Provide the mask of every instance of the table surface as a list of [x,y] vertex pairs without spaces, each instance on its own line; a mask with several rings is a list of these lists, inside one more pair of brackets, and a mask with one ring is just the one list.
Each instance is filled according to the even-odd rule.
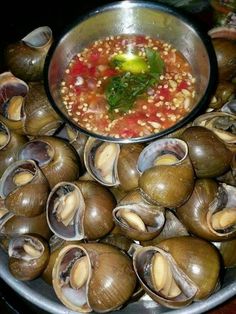
[[[43,1],[37,2],[32,2],[26,3],[28,1],[12,3],[8,1],[4,7],[4,14],[2,14],[0,21],[0,26],[2,30],[0,38],[0,70],[3,71],[4,67],[2,60],[2,53],[4,46],[23,37],[35,28],[40,26],[47,25],[51,27],[54,34],[59,34],[64,30],[65,26],[75,20],[78,16],[99,5],[111,2],[107,0],[87,1],[80,2],[75,9],[73,1],[67,1],[62,6],[48,8],[47,3]],[[39,312],[35,309],[33,309],[27,304],[10,288],[0,279],[0,314],[25,314],[46,313],[41,311]],[[206,313],[209,314],[232,314],[236,313],[236,298],[234,298],[229,300],[225,303]],[[199,19],[204,28],[209,29],[211,21],[211,12],[207,11],[194,15],[194,18]],[[14,10],[10,10],[12,5],[14,5]]]

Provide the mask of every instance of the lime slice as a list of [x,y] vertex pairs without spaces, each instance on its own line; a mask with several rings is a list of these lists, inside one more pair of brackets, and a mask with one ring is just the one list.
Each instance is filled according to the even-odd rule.
[[121,70],[125,72],[130,72],[135,74],[144,73],[148,71],[149,70],[148,65],[144,58],[136,55],[134,54],[119,54],[113,58],[113,62],[114,60],[118,65]]

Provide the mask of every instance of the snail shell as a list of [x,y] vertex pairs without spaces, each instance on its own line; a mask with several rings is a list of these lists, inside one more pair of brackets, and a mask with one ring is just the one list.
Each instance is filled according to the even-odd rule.
[[223,141],[212,131],[204,127],[200,126],[193,126],[186,129],[183,133],[181,137],[188,145],[189,151],[189,155],[194,168],[196,174],[198,178],[206,178],[219,176],[226,172],[230,168],[230,164],[232,159],[232,152],[228,149]]
[[71,245],[67,246],[61,250],[55,262],[53,270],[53,286],[57,296],[65,306],[74,311],[85,312],[90,312],[93,310],[96,312],[106,312],[118,309],[131,297],[134,291],[136,283],[136,277],[132,267],[132,263],[129,257],[114,247],[109,245],[98,243],[87,243],[89,244]]
[[52,188],[58,183],[62,181],[72,181],[76,180],[79,176],[79,158],[76,152],[72,146],[64,140],[51,136],[40,136],[30,141],[23,146],[19,151],[18,158],[22,160],[29,159],[35,160],[46,177],[49,183],[51,188]]
[[60,182],[53,188],[48,197],[46,210],[47,214],[47,218],[48,224],[53,233],[59,237],[66,240],[79,240],[84,238],[84,231],[83,224],[85,205],[83,197],[81,192],[79,188],[75,186],[75,184],[67,182]]
[[43,271],[47,265],[49,257],[49,248],[47,243],[44,239],[37,235],[28,235],[24,234],[12,239],[10,242],[8,251],[9,259],[9,269],[13,276],[20,280],[24,281],[28,280],[32,280],[40,276]]
[[48,223],[52,231],[58,236],[66,240],[80,240],[86,238],[89,240],[93,240],[101,238],[110,232],[114,225],[112,217],[112,211],[116,204],[111,192],[97,182],[81,181],[78,180],[73,183],[65,182],[61,182],[54,187],[49,196],[47,204],[47,215]]
[[236,239],[234,238],[235,239],[231,239],[218,242],[213,242],[213,245],[219,250],[221,255],[223,259],[225,269],[226,268],[231,268],[236,266],[236,256],[235,252],[236,248]]
[[[220,264],[220,257],[218,252],[214,246],[204,240],[186,236],[168,239],[163,241],[156,246],[141,247],[136,250],[133,256],[133,262],[135,271],[140,282],[144,289],[151,298],[162,305],[172,308],[177,308],[185,306],[189,304],[194,300],[204,299],[214,292],[217,287],[219,282]],[[189,256],[193,257],[190,260]]]
[[36,216],[45,211],[46,203],[49,193],[49,185],[47,180],[40,169],[37,165],[33,160],[22,160],[15,162],[8,167],[2,176],[0,183],[0,195],[4,200],[6,208],[17,215],[23,216],[30,217]]
[[24,134],[23,126],[24,120],[23,106],[24,102],[24,96],[28,93],[29,89],[28,85],[23,81],[15,76],[10,72],[5,72],[0,74],[0,120],[11,130],[19,134]]
[[47,97],[46,93],[44,89],[43,83],[39,82],[29,83],[29,91],[25,98],[24,106],[23,106],[25,118],[24,123],[24,130],[26,134],[32,136],[49,135],[53,135],[58,128],[62,125],[63,121],[59,117],[52,107]]
[[119,187],[124,191],[130,191],[138,187],[139,173],[137,169],[137,161],[140,154],[144,147],[144,145],[140,144],[134,144],[130,143],[132,144],[127,144],[121,145],[117,165],[117,169],[119,181]]
[[141,241],[145,240],[149,240],[157,236],[161,231],[165,223],[165,219],[164,208],[160,206],[151,205],[143,199],[138,189],[133,191],[129,192],[113,210],[113,218],[116,224],[119,228],[122,234],[132,239]]
[[179,206],[187,200],[193,190],[194,182],[194,173],[192,165],[188,155],[188,148],[186,143],[180,139],[170,138],[163,138],[152,143],[145,147],[139,157],[137,166],[139,171],[141,174],[139,181],[139,186],[143,196],[151,202],[167,207],[171,208]]
[[86,170],[84,163],[84,151],[86,142],[88,138],[89,137],[80,132],[68,124],[65,124],[62,128],[57,131],[54,135],[60,138],[62,138],[68,140],[70,144],[74,147],[79,156],[83,174]]
[[87,141],[85,146],[84,153],[84,160],[85,166],[88,172],[92,178],[97,181],[101,184],[107,186],[115,186],[119,184],[117,169],[117,164],[120,151],[120,147],[119,144],[112,143],[103,141],[90,137]]
[[52,30],[48,26],[44,26],[35,29],[19,41],[11,44],[6,47],[5,52],[5,60],[6,64],[11,71],[18,77],[26,81],[38,81],[43,79],[43,70],[46,56],[50,47],[52,43]]
[[208,113],[201,115],[194,120],[193,125],[194,126],[202,126],[212,131],[222,140],[227,143],[236,143],[236,116],[234,115],[223,112],[210,112],[212,113]]
[[0,122],[0,177],[7,168],[11,164],[16,161],[17,161],[18,152],[21,148],[28,140],[26,136],[18,134],[8,128],[4,123]]
[[12,214],[8,216],[8,218],[3,220],[2,222],[0,218],[0,234],[4,235],[4,237],[10,238],[15,237],[19,235],[27,233],[27,234],[32,233],[40,235],[42,237],[47,240],[49,239],[52,233],[48,225],[46,218],[46,213],[44,212],[34,217],[28,217],[18,216],[11,213]]
[[189,235],[187,229],[183,223],[179,220],[173,212],[167,209],[165,211],[165,223],[159,235],[152,239],[147,241],[143,241],[141,242],[142,246],[153,246],[158,244],[159,243],[163,240],[168,239],[174,237],[185,236]]
[[235,237],[236,233],[235,229],[236,221],[236,209],[235,205],[236,203],[235,194],[236,188],[223,184],[218,184],[212,179],[196,179],[195,186],[192,194],[186,203],[176,209],[176,213],[181,222],[184,224],[189,232],[207,240],[214,241],[221,241]]

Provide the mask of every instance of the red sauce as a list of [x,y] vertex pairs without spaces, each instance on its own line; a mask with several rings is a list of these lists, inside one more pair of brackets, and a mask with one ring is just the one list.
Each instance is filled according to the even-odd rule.
[[[182,54],[169,44],[160,40],[140,35],[122,35],[114,37],[110,36],[103,40],[96,41],[79,53],[72,59],[67,68],[61,86],[61,92],[62,98],[67,110],[73,121],[83,128],[96,133],[117,138],[127,138],[148,136],[148,135],[159,132],[174,125],[185,116],[190,111],[195,95],[195,80],[192,76],[191,67]],[[136,97],[131,107],[125,110],[118,108],[112,108],[107,98],[106,90],[113,77],[125,75],[125,70],[119,65],[114,65],[113,61],[118,55],[118,58],[130,51],[143,62],[147,62],[146,49],[151,49],[152,53],[158,52],[159,55],[164,63],[164,72],[160,74],[159,79],[142,93]]]

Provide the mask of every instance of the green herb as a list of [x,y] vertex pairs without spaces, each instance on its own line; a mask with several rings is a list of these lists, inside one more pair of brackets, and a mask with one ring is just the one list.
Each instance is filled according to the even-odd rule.
[[163,73],[164,69],[164,62],[161,58],[159,52],[156,51],[150,48],[146,48],[145,51],[147,58],[148,64],[150,69],[149,71],[150,75],[151,75],[157,79],[159,79],[159,76]]
[[[105,94],[110,108],[109,107],[110,114],[115,109],[119,109],[120,112],[126,112],[130,109],[132,109],[133,105],[137,98],[145,93],[149,87],[151,87],[157,83],[159,76],[163,73],[164,69],[164,63],[160,56],[158,52],[148,48],[145,50],[147,59],[147,64],[149,71],[145,73],[139,73],[125,72],[117,76],[111,78],[106,88]],[[120,60],[114,60],[116,65],[116,61],[122,61]]]
[[153,82],[153,79],[149,75],[145,74],[133,74],[129,72],[111,78],[106,90],[106,97],[110,107],[110,111],[118,108],[121,112],[125,112],[132,108],[134,102],[138,96],[142,95]]

